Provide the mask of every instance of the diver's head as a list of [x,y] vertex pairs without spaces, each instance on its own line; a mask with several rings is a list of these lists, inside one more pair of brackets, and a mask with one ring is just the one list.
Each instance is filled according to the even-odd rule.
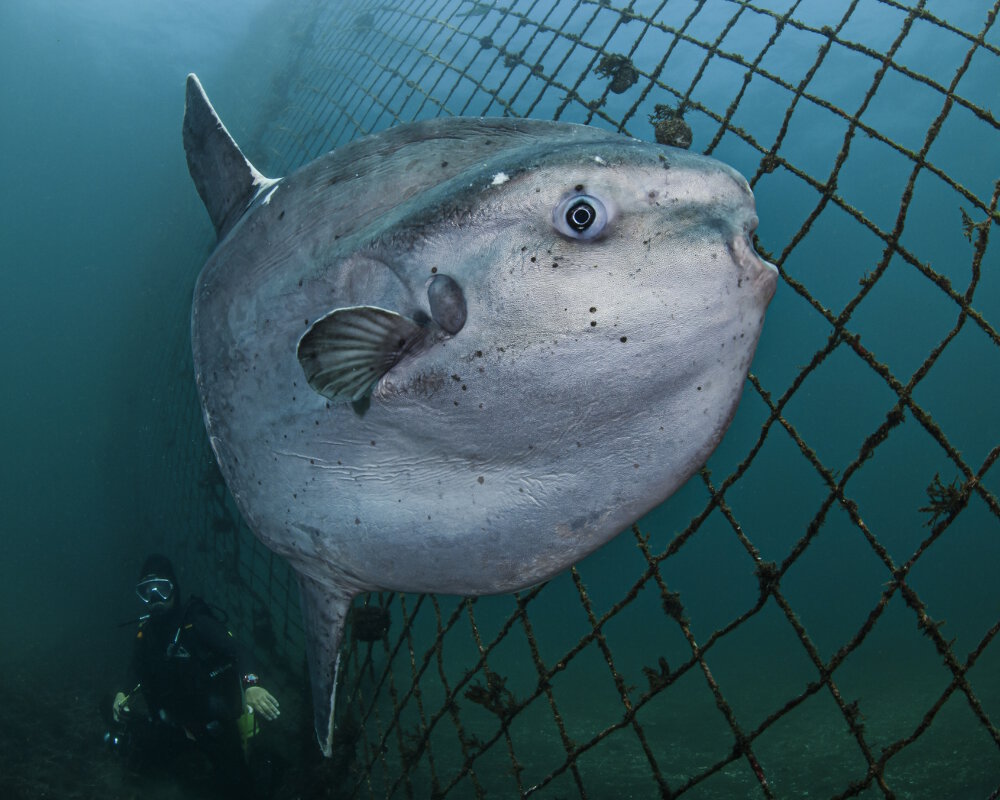
[[149,613],[155,615],[163,613],[175,607],[178,601],[179,590],[175,573],[171,562],[164,556],[157,554],[153,554],[146,559],[140,572],[140,577],[136,587],[136,593],[146,606]]

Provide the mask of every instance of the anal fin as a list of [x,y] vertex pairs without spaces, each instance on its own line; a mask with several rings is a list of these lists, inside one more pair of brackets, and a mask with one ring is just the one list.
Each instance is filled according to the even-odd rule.
[[313,701],[315,731],[319,745],[324,755],[329,757],[332,752],[336,691],[340,660],[340,650],[346,618],[355,593],[333,584],[323,583],[300,573],[298,577],[302,610],[306,634],[307,654]]

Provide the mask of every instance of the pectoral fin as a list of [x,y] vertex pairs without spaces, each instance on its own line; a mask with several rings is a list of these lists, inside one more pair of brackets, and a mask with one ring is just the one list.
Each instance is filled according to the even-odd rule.
[[397,313],[372,306],[359,306],[334,310],[313,324],[298,342],[297,355],[310,387],[330,400],[356,403],[366,397],[374,385],[410,350],[424,338],[426,330],[414,321]]

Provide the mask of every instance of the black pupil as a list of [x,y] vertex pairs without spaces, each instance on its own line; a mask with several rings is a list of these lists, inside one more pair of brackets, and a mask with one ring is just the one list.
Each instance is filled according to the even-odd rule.
[[570,227],[579,232],[585,231],[592,225],[596,217],[596,212],[588,202],[581,200],[572,206],[566,213],[566,220]]

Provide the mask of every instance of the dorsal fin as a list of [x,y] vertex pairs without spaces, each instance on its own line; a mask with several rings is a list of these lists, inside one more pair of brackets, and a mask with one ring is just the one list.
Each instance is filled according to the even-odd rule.
[[185,112],[183,126],[183,142],[190,173],[200,196],[208,212],[220,240],[225,236],[246,210],[259,192],[276,182],[260,174],[244,155],[217,115],[196,75],[192,73],[187,76]]

